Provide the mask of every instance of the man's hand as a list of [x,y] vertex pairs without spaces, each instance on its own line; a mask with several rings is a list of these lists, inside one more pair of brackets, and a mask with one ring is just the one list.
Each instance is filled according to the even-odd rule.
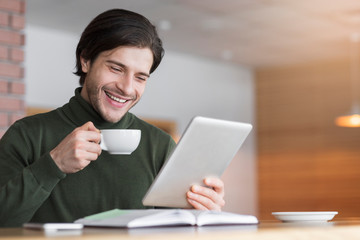
[[79,171],[85,168],[92,161],[96,160],[101,153],[101,149],[99,144],[101,137],[100,131],[94,126],[92,122],[88,122],[83,125],[75,129],[59,143],[59,145],[52,150],[50,154],[56,164],[62,172],[67,173],[74,173]]
[[222,180],[218,178],[205,178],[204,182],[207,187],[195,185],[191,187],[190,191],[187,192],[187,199],[190,204],[196,209],[203,210],[214,210],[221,211],[221,208],[225,205],[224,196],[224,184]]

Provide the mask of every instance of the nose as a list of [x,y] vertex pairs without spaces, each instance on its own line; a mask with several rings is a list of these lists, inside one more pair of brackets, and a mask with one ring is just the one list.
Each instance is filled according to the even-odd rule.
[[116,84],[117,88],[121,90],[125,95],[130,95],[133,91],[133,79],[131,75],[129,74],[124,74],[124,75],[120,77]]

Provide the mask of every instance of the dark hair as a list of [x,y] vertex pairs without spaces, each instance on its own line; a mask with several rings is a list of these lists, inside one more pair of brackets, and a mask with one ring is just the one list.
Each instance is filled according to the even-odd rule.
[[114,9],[103,12],[91,21],[82,34],[76,49],[76,75],[80,76],[80,85],[83,85],[87,74],[82,71],[80,57],[93,63],[101,52],[113,49],[122,46],[133,46],[142,48],[149,47],[153,54],[153,63],[149,73],[151,73],[158,67],[164,54],[164,50],[162,46],[162,42],[157,33],[155,26],[151,24],[149,20],[143,16],[131,11],[120,9]]

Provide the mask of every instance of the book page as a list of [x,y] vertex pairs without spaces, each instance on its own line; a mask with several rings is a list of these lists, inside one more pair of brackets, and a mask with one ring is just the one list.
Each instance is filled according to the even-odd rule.
[[192,212],[196,215],[197,219],[197,224],[198,226],[211,225],[222,225],[241,224],[258,224],[258,221],[256,217],[251,215],[245,215],[226,212],[214,211],[197,211],[195,210]]
[[144,216],[139,218],[135,219],[128,224],[128,227],[137,227],[158,226],[164,226],[187,225],[196,225],[196,218],[191,212],[184,210],[177,209],[171,210],[172,209],[168,209],[164,210],[154,210],[158,212],[153,214]]
[[152,215],[162,210],[152,210],[154,209],[146,210],[125,210],[115,209],[86,217],[75,221],[77,223],[82,223],[86,226],[113,227],[127,227],[130,222],[134,220],[148,215]]
[[133,228],[142,227],[159,226],[192,225],[196,225],[196,219],[194,215],[190,212],[185,210],[175,209],[159,209],[125,210],[116,209],[89,216],[75,221],[77,223],[81,223],[86,226],[111,227]]

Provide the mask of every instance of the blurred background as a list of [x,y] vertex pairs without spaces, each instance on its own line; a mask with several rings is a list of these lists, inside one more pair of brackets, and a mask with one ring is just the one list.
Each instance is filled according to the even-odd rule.
[[73,74],[75,63],[75,49],[83,29],[99,13],[112,8],[123,8],[143,14],[156,26],[163,41],[166,52],[163,61],[150,78],[143,98],[132,112],[168,131],[177,140],[181,135],[191,118],[197,115],[251,123],[254,129],[231,163],[223,176],[226,186],[226,206],[224,210],[255,215],[262,219],[272,219],[271,211],[339,211],[338,217],[360,217],[360,150],[359,145],[360,133],[356,119],[352,127],[341,127],[336,125],[337,117],[357,111],[360,87],[358,36],[360,29],[360,1],[356,0],[195,0],[61,0],[0,0],[0,134],[2,135],[13,122],[27,115],[56,108],[68,102],[78,84],[78,78]]

